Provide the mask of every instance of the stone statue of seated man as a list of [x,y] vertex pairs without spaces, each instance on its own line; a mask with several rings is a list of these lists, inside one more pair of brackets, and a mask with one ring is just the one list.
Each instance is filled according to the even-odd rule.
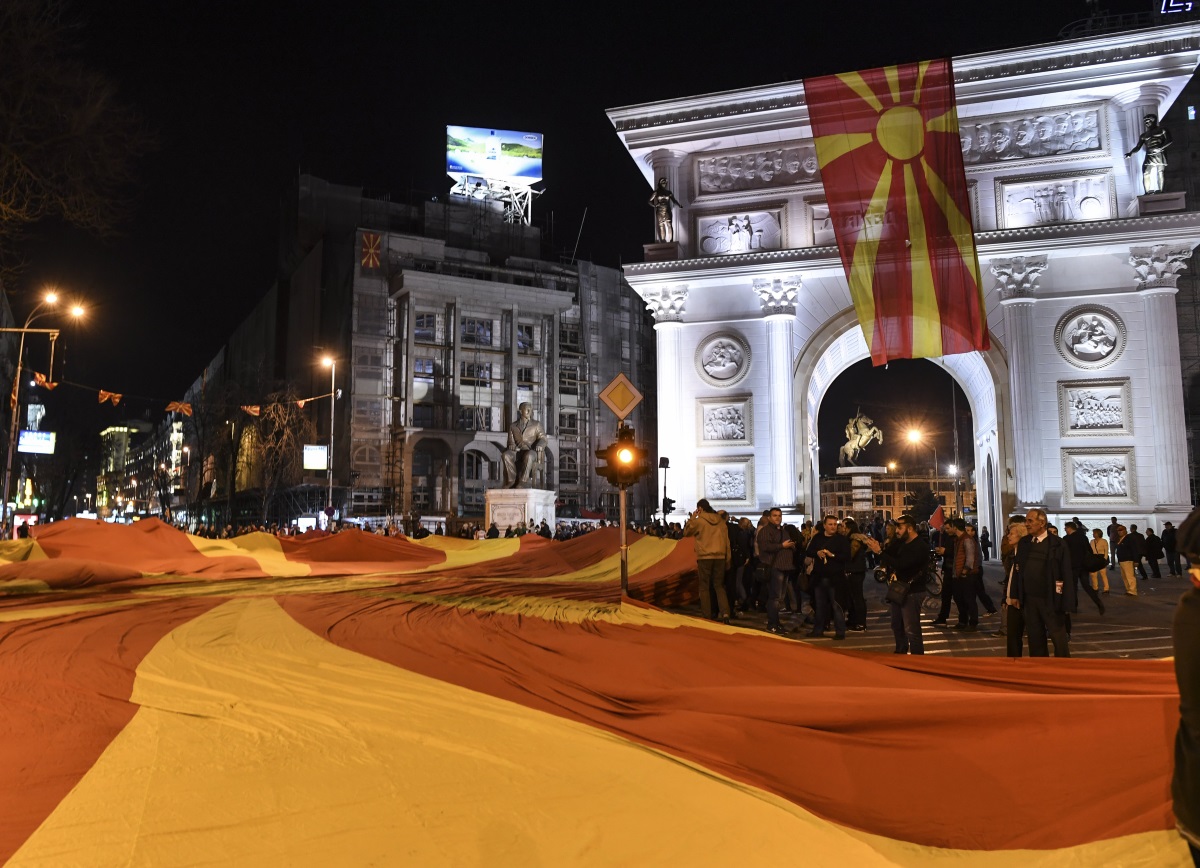
[[532,406],[527,401],[518,407],[519,417],[508,429],[507,447],[502,454],[505,475],[504,486],[508,488],[532,488],[532,476],[534,467],[542,464],[546,440],[544,428],[541,423],[531,418]]

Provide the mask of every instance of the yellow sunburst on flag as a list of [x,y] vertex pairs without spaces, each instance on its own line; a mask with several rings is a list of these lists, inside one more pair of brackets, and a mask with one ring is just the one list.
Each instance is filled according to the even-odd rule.
[[364,232],[362,235],[361,266],[365,268],[377,268],[380,266],[381,246],[381,235],[377,233]]
[[819,164],[854,305],[875,364],[894,358],[933,357],[989,348],[988,338],[959,140],[950,61],[945,59],[804,80]]

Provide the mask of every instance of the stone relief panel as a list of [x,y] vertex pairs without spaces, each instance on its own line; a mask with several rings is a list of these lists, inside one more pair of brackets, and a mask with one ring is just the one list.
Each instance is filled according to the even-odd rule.
[[1016,228],[1063,223],[1112,219],[1116,218],[1116,198],[1110,170],[1099,170],[1088,173],[1037,177],[1001,178],[995,180],[998,228]]
[[[813,247],[835,246],[837,242],[833,220],[827,202],[822,199],[805,199],[805,205],[808,227],[811,237],[811,243]],[[968,195],[973,223],[977,229],[980,225],[980,214],[978,204],[978,182],[968,180]],[[855,219],[849,226],[850,230],[856,232],[862,228],[863,223],[862,219]]]
[[699,464],[700,479],[699,489],[715,508],[756,507],[754,489],[753,458],[749,456],[705,461]]
[[713,256],[781,249],[783,237],[782,226],[782,208],[768,211],[754,211],[728,214],[697,216],[697,234],[699,255]]
[[1117,449],[1096,448],[1092,449],[1066,449],[1062,450],[1063,504],[1078,506],[1136,503],[1136,478],[1133,447]]
[[820,182],[819,168],[814,146],[809,141],[790,148],[761,150],[699,158],[695,163],[697,192],[700,196],[747,191],[766,190]]
[[1100,103],[1071,108],[1054,109],[1043,112],[1024,112],[960,121],[959,127],[963,158],[966,167],[1029,159],[1105,153],[1107,139],[1106,114]]
[[698,422],[698,446],[706,446],[746,445],[750,443],[753,435],[752,428],[751,396],[740,396],[726,399],[701,399],[697,400]]
[[709,385],[724,387],[732,386],[745,377],[750,367],[750,351],[748,343],[741,335],[733,332],[719,332],[705,337],[698,345],[695,356],[695,364],[698,375]]
[[1130,401],[1130,380],[1126,378],[1059,382],[1060,434],[1064,436],[1132,435],[1132,413]]
[[1087,369],[1102,368],[1116,361],[1122,353],[1126,343],[1127,332],[1124,324],[1118,315],[1110,309],[1095,305],[1083,305],[1069,311],[1060,318],[1055,331],[1055,343],[1062,357],[1074,366]]

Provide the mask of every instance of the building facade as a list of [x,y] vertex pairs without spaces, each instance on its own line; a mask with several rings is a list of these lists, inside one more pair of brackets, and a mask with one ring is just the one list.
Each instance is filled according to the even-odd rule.
[[[954,58],[959,125],[992,349],[934,359],[963,386],[974,421],[973,455],[980,522],[995,528],[1011,510],[1039,504],[1055,515],[1119,515],[1151,525],[1186,515],[1191,505],[1175,298],[1178,278],[1200,239],[1200,215],[1188,210],[1150,214],[1141,199],[1141,155],[1126,158],[1149,114],[1163,115],[1192,75],[1200,58],[1200,26],[1187,23]],[[816,420],[825,391],[842,370],[868,356],[835,244],[800,81],[619,108],[608,113],[617,133],[651,186],[664,177],[682,205],[674,211],[675,249],[654,248],[652,261],[625,267],[626,275],[656,317],[660,417],[680,420],[678,451],[690,471],[673,476],[684,504],[704,495],[718,506],[750,513],[775,505],[812,515],[820,505]]]
[[[528,402],[548,433],[548,444],[536,485],[557,491],[559,514],[616,516],[616,492],[593,473],[594,451],[612,440],[616,419],[605,419],[597,394],[621,371],[644,388],[652,399],[629,420],[653,452],[654,360],[651,318],[619,271],[584,262],[566,264],[540,259],[540,229],[506,221],[497,203],[458,198],[407,205],[303,175],[289,205],[280,256],[280,278],[252,311],[187,396],[195,407],[221,406],[226,419],[193,419],[188,426],[203,466],[197,471],[197,500],[234,501],[255,485],[255,471],[228,473],[244,455],[238,409],[255,395],[290,383],[306,401],[319,443],[330,443],[332,394],[333,504],[340,518],[358,521],[455,522],[483,519],[485,489],[502,484],[501,454],[520,404]],[[320,511],[327,498],[324,472],[310,472],[283,497],[284,521]],[[646,519],[655,507],[653,477],[632,491],[632,516]],[[332,370],[319,364],[326,356],[336,363]]]

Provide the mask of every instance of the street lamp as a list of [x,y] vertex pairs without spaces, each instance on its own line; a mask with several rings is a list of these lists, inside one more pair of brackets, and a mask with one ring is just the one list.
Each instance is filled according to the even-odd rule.
[[331,374],[329,451],[327,467],[328,481],[327,527],[331,524],[333,511],[333,471],[334,437],[336,390],[336,360],[329,356],[322,358],[322,365],[331,369]]
[[[14,375],[11,406],[12,415],[3,490],[3,498],[0,502],[0,526],[7,527],[8,521],[8,504],[11,487],[13,466],[20,414],[19,388],[22,368],[25,337],[26,333],[45,333],[50,337],[51,357],[49,376],[53,377],[53,353],[54,345],[59,333],[58,329],[32,329],[31,325],[37,319],[48,312],[45,308],[56,306],[59,297],[56,292],[50,290],[29,314],[22,328],[3,328],[0,332],[19,333],[20,337]],[[85,312],[81,306],[76,305],[71,308],[71,315],[78,319]]]

